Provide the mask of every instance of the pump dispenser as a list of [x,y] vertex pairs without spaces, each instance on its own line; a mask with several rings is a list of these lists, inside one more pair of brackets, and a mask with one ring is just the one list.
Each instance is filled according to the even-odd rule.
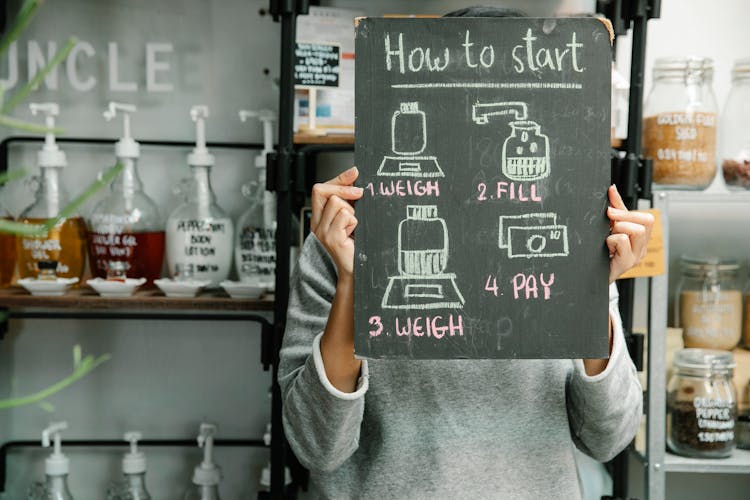
[[192,279],[209,281],[211,286],[215,287],[228,277],[231,267],[233,235],[233,222],[218,205],[210,181],[210,170],[215,162],[214,156],[207,150],[205,136],[205,120],[210,112],[206,106],[193,106],[190,111],[190,116],[196,124],[196,146],[188,156],[188,160],[192,173],[192,187],[186,195],[184,203],[172,212],[167,222],[167,258],[169,273],[173,278],[188,273]]
[[199,446],[203,448],[204,452],[203,462],[195,467],[192,481],[193,485],[185,495],[185,500],[220,500],[218,486],[221,480],[221,470],[213,461],[213,442],[217,429],[215,424],[202,423],[200,427],[200,433],[197,439]]
[[95,205],[89,220],[89,260],[92,276],[105,279],[117,273],[120,280],[123,267],[127,278],[146,278],[149,284],[160,277],[164,257],[165,237],[163,221],[156,203],[144,192],[137,168],[140,151],[139,143],[131,137],[130,115],[136,111],[136,106],[111,102],[102,115],[108,121],[115,119],[119,114],[123,119],[123,136],[115,145],[116,161],[123,166],[121,173],[112,181],[110,194]]
[[52,424],[42,432],[42,447],[53,447],[53,452],[45,461],[45,483],[36,483],[31,487],[27,498],[30,500],[73,500],[73,497],[69,490],[67,483],[67,477],[69,473],[69,459],[61,452],[61,442],[60,431],[67,429],[67,422],[57,422]]
[[[20,278],[36,278],[38,274],[38,261],[57,261],[57,276],[61,278],[81,278],[84,270],[86,252],[85,248],[86,236],[85,222],[78,215],[62,220],[44,236],[36,237],[17,237],[18,274]],[[53,217],[57,217],[60,211],[69,201],[60,179],[63,168],[67,166],[66,154],[56,145],[54,132],[55,117],[59,115],[59,106],[55,103],[32,103],[29,108],[34,116],[42,112],[45,116],[46,132],[44,145],[38,153],[39,176],[34,179],[38,185],[34,202],[21,213],[19,220],[27,224],[40,224]]]
[[266,154],[273,152],[273,123],[276,118],[271,110],[252,111],[240,110],[239,116],[242,123],[254,116],[263,124],[264,147],[262,152],[254,159],[259,179],[243,186],[243,194],[250,199],[251,205],[238,219],[235,243],[235,263],[240,280],[258,286],[273,288],[275,284],[275,268],[276,246],[275,240],[276,226],[276,200],[274,194],[266,190]]
[[145,455],[138,450],[138,442],[142,436],[140,432],[129,432],[124,435],[124,440],[130,442],[130,451],[124,455],[122,463],[122,469],[125,480],[112,484],[107,493],[107,500],[150,500],[151,496],[147,491],[145,485],[146,461]]

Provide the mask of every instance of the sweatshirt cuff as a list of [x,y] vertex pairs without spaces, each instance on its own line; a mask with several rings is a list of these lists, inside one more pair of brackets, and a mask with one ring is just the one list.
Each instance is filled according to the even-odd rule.
[[613,343],[612,348],[606,368],[599,374],[591,376],[586,373],[582,358],[575,360],[575,365],[578,376],[584,381],[593,383],[604,379],[613,371],[623,355],[628,355],[624,339],[621,317],[620,317],[618,304],[619,294],[615,283],[611,283],[609,287],[609,314],[612,323],[613,337]]
[[320,341],[323,334],[322,332],[315,337],[313,344],[313,357],[315,366],[320,382],[329,394],[340,399],[347,400],[355,400],[364,396],[369,386],[369,372],[367,360],[362,360],[360,375],[355,391],[351,393],[344,392],[334,387],[327,377],[320,349]]

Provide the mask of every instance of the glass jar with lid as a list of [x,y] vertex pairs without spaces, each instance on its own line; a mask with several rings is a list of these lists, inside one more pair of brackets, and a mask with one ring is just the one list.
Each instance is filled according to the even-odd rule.
[[653,180],[656,188],[703,189],[711,183],[716,174],[717,104],[712,88],[713,76],[713,62],[711,58],[695,57],[670,57],[656,59],[653,71],[653,86],[644,105],[643,144],[644,155],[653,159]]
[[735,61],[732,73],[732,86],[723,110],[720,122],[720,146],[719,151],[724,179],[728,187],[750,188],[750,58],[746,58]]
[[721,260],[715,257],[701,258],[681,256],[681,277],[676,288],[675,306],[676,326],[683,329],[684,347],[730,350],[739,343],[742,331],[742,294],[739,277],[739,263],[733,260]]
[[672,452],[686,456],[700,458],[720,458],[730,456],[735,446],[735,420],[737,413],[737,402],[736,391],[732,379],[735,364],[731,352],[724,351],[688,348],[676,351],[673,362],[673,374],[669,382],[667,397],[667,445]]

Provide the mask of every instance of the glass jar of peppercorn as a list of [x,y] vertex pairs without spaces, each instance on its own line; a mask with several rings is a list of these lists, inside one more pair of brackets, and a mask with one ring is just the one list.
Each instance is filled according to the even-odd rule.
[[675,353],[673,374],[668,386],[667,399],[667,443],[670,450],[680,455],[699,458],[721,458],[730,456],[735,446],[735,420],[737,413],[737,395],[732,379],[735,364],[731,352],[715,350],[688,348]]

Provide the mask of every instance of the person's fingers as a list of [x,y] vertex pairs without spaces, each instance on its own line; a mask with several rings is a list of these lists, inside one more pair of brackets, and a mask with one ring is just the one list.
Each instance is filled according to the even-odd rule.
[[614,227],[619,223],[637,224],[643,228],[643,237],[637,242],[645,247],[647,244],[650,238],[654,223],[654,218],[652,214],[645,212],[625,211],[609,207],[607,212],[611,222],[610,225],[611,232],[618,232]]
[[312,200],[311,205],[312,209],[311,224],[311,229],[315,230],[319,224],[325,205],[331,196],[336,196],[342,199],[355,201],[363,196],[363,189],[358,187],[337,185],[325,183],[318,183],[313,186],[311,198]]
[[358,176],[358,170],[356,166],[354,166],[346,170],[327,182],[327,184],[340,185],[345,186],[352,185]]
[[610,255],[610,275],[609,280],[611,282],[618,278],[621,274],[635,265],[637,261],[636,257],[633,253],[631,246],[630,239],[627,234],[621,233],[609,235],[606,240]]
[[624,210],[628,210],[623,201],[616,186],[614,184],[609,187],[608,191],[608,195],[611,206]]
[[357,221],[352,211],[347,210],[342,207],[337,213],[332,221],[329,228],[329,231],[335,234],[341,232],[347,237],[350,236],[351,232],[356,225]]
[[341,210],[353,216],[354,214],[354,209],[347,202],[335,195],[333,195],[328,200],[322,212],[318,226],[316,228],[316,235],[322,234],[328,232],[334,219]]
[[630,241],[630,246],[634,255],[638,260],[642,259],[645,254],[648,238],[646,229],[643,225],[631,222],[618,221],[613,224],[613,234],[619,234],[619,233],[627,235]]

